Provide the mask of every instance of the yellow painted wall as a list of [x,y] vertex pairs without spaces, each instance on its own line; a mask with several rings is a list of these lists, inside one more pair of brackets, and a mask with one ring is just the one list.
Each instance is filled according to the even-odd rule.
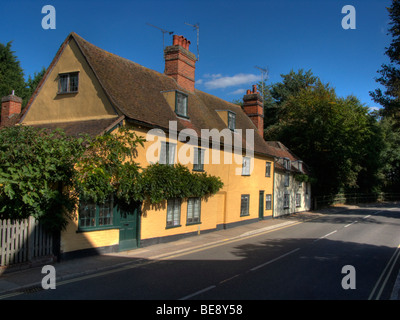
[[[75,41],[71,40],[65,47],[57,62],[49,74],[47,79],[44,83],[37,96],[34,100],[22,123],[27,125],[54,122],[65,122],[78,120],[103,119],[117,116],[94,74],[86,62]],[[59,73],[79,72],[79,84],[77,93],[58,94]]]
[[[200,233],[205,230],[215,229],[219,225],[232,223],[259,218],[259,191],[264,189],[264,194],[272,194],[273,184],[273,165],[271,169],[271,177],[265,177],[265,161],[273,161],[273,158],[255,156],[251,176],[244,176],[236,174],[241,172],[241,157],[238,165],[232,157],[232,164],[205,164],[204,169],[208,174],[220,176],[225,186],[215,195],[201,200],[201,224],[186,225],[187,209],[187,201],[182,199],[181,210],[181,227],[166,228],[167,202],[165,201],[156,207],[145,202],[142,208],[143,214],[141,218],[141,236],[142,240],[195,232]],[[114,245],[118,244],[119,234],[119,229],[83,232],[76,233],[77,227],[77,221],[73,221],[62,234],[62,252],[66,252],[89,248]],[[143,168],[149,165],[149,160],[157,161],[159,157],[158,151],[162,141],[168,141],[177,144],[177,155],[182,147],[189,149],[188,155],[193,151],[193,145],[185,145],[177,140],[170,140],[167,136],[151,134],[147,136],[148,129],[130,126],[132,130],[139,136],[148,138],[143,147],[139,146],[136,160]],[[249,216],[240,217],[241,194],[250,194]],[[272,210],[264,210],[264,218],[272,217]],[[219,151],[221,162],[224,158],[223,150]],[[188,166],[191,171],[194,165],[189,162]],[[154,155],[154,160],[147,156]],[[265,207],[265,197],[263,201]]]
[[[145,205],[144,215],[141,224],[141,239],[147,239],[199,231],[213,229],[222,224],[227,224],[252,219],[257,219],[259,216],[259,191],[264,190],[264,209],[265,209],[265,194],[273,194],[273,167],[272,165],[270,177],[265,177],[265,169],[266,161],[273,162],[272,158],[261,156],[255,156],[252,165],[252,171],[250,176],[241,176],[242,167],[241,156],[235,161],[231,153],[228,153],[232,160],[230,164],[223,164],[224,153],[223,149],[219,151],[219,156],[222,163],[218,164],[209,163],[204,165],[204,171],[211,175],[219,176],[224,183],[224,187],[215,195],[206,200],[202,199],[201,206],[201,225],[186,225],[187,205],[187,201],[182,201],[181,210],[181,226],[173,228],[166,228],[166,201],[159,209],[153,206]],[[194,145],[186,145],[176,140],[172,140],[165,136],[159,135],[149,135],[148,139],[143,148],[139,147],[137,160],[143,168],[149,164],[148,160],[156,162],[159,156],[158,151],[162,141],[168,141],[177,144],[177,150],[176,154],[179,154],[179,150],[183,147],[188,149],[187,154],[193,153]],[[249,216],[240,217],[241,194],[250,194]],[[147,133],[146,129],[136,127],[132,128],[139,136],[146,137]],[[271,210],[264,210],[264,218],[272,218],[272,208]],[[154,159],[147,159],[145,154],[149,151],[150,156],[154,155]],[[191,171],[194,164],[188,163],[188,167]],[[212,158],[210,154],[210,162],[212,162]],[[190,157],[192,163],[193,156]]]
[[85,232],[77,232],[78,228],[78,222],[77,218],[68,224],[67,228],[62,232],[61,237],[61,252],[64,253],[80,250],[118,245],[119,241],[119,229],[100,230]]

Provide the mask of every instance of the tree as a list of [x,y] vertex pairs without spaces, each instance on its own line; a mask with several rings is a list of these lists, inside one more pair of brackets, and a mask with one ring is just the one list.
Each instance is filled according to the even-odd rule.
[[390,64],[382,64],[381,68],[378,72],[381,76],[375,80],[386,88],[384,92],[379,88],[372,92],[369,93],[375,101],[383,106],[382,114],[385,116],[389,116],[395,118],[397,127],[400,126],[400,49],[400,1],[396,0],[393,0],[391,6],[387,9],[389,13],[390,23],[389,33],[392,37],[392,42],[385,52],[386,56],[388,56],[390,60]]
[[384,89],[379,88],[370,93],[373,100],[383,106],[379,113],[381,114],[380,127],[383,136],[382,165],[382,170],[381,174],[384,175],[384,190],[394,192],[400,192],[400,155],[399,149],[400,125],[400,0],[393,0],[391,5],[388,9],[390,20],[388,34],[392,36],[392,40],[390,46],[386,49],[385,53],[391,63],[386,64],[382,64],[381,69],[377,71],[380,75],[376,80]]
[[85,150],[82,139],[68,137],[61,131],[52,131],[25,126],[16,126],[0,130],[0,219],[23,219],[31,216],[41,220],[49,231],[57,231],[66,226],[66,218],[72,215],[78,199],[77,194],[73,192],[74,186],[74,166]]
[[6,45],[0,44],[0,97],[6,96],[11,94],[13,90],[15,90],[15,94],[19,96],[24,99],[26,96],[26,89],[25,85],[24,74],[19,62],[11,49],[12,42],[8,42]]
[[358,188],[359,174],[366,165],[364,158],[370,156],[365,144],[372,139],[373,133],[371,126],[374,120],[368,113],[368,108],[362,105],[357,98],[350,96],[346,98],[339,98],[330,86],[321,82],[319,78],[313,76],[310,70],[304,75],[301,70],[297,77],[292,71],[288,76],[283,76],[286,82],[272,86],[277,89],[270,93],[275,95],[275,103],[277,107],[277,121],[265,129],[265,136],[267,140],[277,140],[283,143],[310,166],[316,179],[315,194],[330,194],[349,188]]

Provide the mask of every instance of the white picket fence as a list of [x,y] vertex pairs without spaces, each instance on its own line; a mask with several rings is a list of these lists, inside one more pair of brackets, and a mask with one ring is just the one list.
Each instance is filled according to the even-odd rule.
[[40,223],[32,217],[19,221],[7,219],[0,221],[0,267],[8,266],[21,263],[31,262],[38,258],[52,255],[52,247],[53,249],[52,237],[46,233]]

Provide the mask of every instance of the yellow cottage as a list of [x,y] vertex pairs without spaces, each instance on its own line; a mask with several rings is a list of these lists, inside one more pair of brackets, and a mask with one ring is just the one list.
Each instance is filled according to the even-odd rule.
[[137,162],[143,167],[160,160],[169,163],[181,163],[194,171],[203,171],[221,178],[225,186],[217,194],[206,199],[171,199],[156,207],[146,203],[140,204],[134,214],[123,214],[114,208],[112,198],[104,205],[81,203],[77,217],[61,234],[61,257],[66,258],[94,252],[99,253],[125,250],[167,241],[268,218],[273,217],[274,150],[263,140],[263,109],[261,97],[254,86],[244,97],[243,107],[236,105],[195,89],[195,55],[189,51],[189,41],[181,36],[174,36],[173,44],[165,48],[165,72],[162,74],[100,49],[72,32],[62,44],[46,73],[20,118],[19,124],[50,128],[63,128],[67,134],[74,135],[85,133],[97,135],[112,131],[119,126],[126,126],[147,139],[143,148],[139,148]]

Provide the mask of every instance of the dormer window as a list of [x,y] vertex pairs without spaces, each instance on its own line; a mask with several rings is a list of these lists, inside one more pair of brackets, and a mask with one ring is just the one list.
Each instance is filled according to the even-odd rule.
[[286,158],[283,158],[283,165],[285,169],[290,170],[291,168],[291,164],[290,159]]
[[179,116],[183,117],[188,118],[188,96],[182,92],[176,91],[175,108],[175,113]]
[[74,72],[70,73],[65,73],[59,74],[59,82],[58,93],[77,93],[78,91],[79,77],[79,73],[77,72]]
[[230,111],[228,111],[228,128],[233,131],[236,129],[236,114],[234,112]]

